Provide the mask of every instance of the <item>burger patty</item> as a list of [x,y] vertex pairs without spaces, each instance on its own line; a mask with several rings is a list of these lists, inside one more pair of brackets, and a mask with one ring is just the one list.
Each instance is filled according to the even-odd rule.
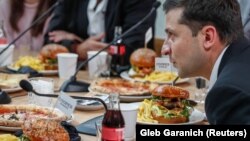
[[167,98],[161,99],[155,98],[154,101],[158,103],[159,103],[159,105],[163,106],[169,110],[176,109],[174,108],[178,109],[181,108],[181,109],[185,107],[185,103],[186,103],[184,99],[178,98]]

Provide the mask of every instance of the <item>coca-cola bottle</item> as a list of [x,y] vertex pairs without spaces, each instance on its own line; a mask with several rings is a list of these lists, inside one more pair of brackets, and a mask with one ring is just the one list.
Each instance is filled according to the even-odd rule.
[[105,114],[102,123],[102,141],[124,141],[124,134],[125,124],[123,116],[120,109],[120,102],[118,94],[111,94],[109,98],[110,103],[109,104],[108,109]]
[[[125,60],[124,60],[125,58],[126,48],[122,41],[122,39],[118,39],[116,43],[110,46],[110,51],[109,51],[112,58],[111,57],[110,71],[110,75],[113,76],[119,76],[121,72],[124,69],[122,69],[125,64]],[[122,31],[122,30],[121,26],[117,26],[115,27],[114,38],[116,39],[121,35]]]
[[6,35],[4,29],[3,23],[4,25],[4,23],[1,19],[0,24],[0,44],[7,44],[7,40]]

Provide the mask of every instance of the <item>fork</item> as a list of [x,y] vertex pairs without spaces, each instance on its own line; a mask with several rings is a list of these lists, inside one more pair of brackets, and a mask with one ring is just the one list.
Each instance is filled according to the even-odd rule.
[[[172,81],[171,85],[173,86],[177,83],[176,82],[179,78],[179,76],[178,76]],[[171,73],[172,73],[172,72],[171,71]]]

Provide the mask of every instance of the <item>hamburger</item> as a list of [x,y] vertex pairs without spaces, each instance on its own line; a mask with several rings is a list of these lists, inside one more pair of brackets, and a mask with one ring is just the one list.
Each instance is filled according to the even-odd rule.
[[155,63],[155,59],[157,55],[155,51],[151,49],[145,48],[140,48],[136,50],[131,54],[130,59],[131,68],[128,73],[130,77],[138,77],[142,78],[154,71]]
[[151,114],[154,120],[156,120],[160,123],[165,123],[169,124],[180,123],[188,122],[189,120],[190,113],[192,109],[192,107],[188,100],[189,96],[189,92],[185,90],[175,86],[165,85],[161,85],[157,87],[151,92],[153,96],[152,101]]
[[45,70],[56,70],[58,69],[57,56],[58,53],[66,53],[70,51],[65,47],[61,45],[57,44],[47,44],[49,45],[45,45],[41,50],[39,55],[39,59],[43,62],[45,66],[44,67]]

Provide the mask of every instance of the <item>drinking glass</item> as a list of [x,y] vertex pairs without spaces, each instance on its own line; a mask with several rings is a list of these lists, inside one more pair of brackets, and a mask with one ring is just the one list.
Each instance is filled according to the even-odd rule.
[[[29,81],[32,85],[34,90],[39,93],[44,94],[53,94],[54,92],[54,80],[52,78],[40,77],[36,77],[34,78],[30,78]],[[28,92],[28,100],[29,104],[33,104],[41,106],[50,107],[52,107],[53,101],[52,103],[53,99],[52,98],[39,96],[36,95],[31,92]]]
[[208,87],[205,79],[204,79],[200,77],[199,77],[195,79],[196,83],[197,92],[196,90],[195,95],[195,101],[197,101],[199,103],[204,104],[205,99],[207,94]]
[[102,134],[101,130],[102,128],[102,122],[100,121],[96,121],[95,124],[96,129],[96,133],[97,141],[101,141]]

